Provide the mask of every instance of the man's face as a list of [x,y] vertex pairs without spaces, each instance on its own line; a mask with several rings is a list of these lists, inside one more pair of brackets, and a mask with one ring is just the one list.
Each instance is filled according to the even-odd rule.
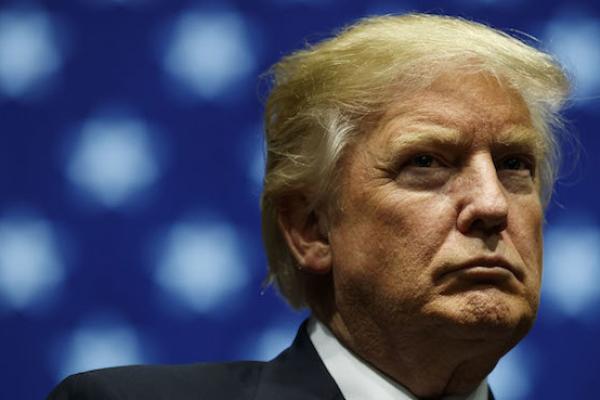
[[359,331],[368,323],[388,335],[398,335],[407,330],[436,332],[470,338],[495,337],[518,339],[524,335],[533,321],[538,306],[542,260],[542,207],[539,196],[540,135],[532,128],[528,110],[520,96],[488,75],[442,76],[429,88],[412,94],[390,107],[379,128],[364,135],[351,147],[343,160],[340,196],[341,211],[331,224],[329,238],[333,255],[333,269],[335,301],[341,316],[350,331]]

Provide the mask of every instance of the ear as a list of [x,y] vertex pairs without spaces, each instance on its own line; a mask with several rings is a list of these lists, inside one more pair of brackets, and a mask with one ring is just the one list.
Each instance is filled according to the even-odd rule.
[[328,237],[326,216],[318,211],[306,212],[306,200],[302,198],[293,197],[295,198],[288,198],[278,212],[278,224],[289,248],[302,270],[313,273],[320,274],[325,274],[330,272],[332,263],[331,250]]

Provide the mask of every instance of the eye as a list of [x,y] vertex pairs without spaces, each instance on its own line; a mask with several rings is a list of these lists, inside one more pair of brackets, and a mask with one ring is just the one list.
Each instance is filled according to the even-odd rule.
[[512,170],[516,171],[523,170],[529,170],[533,175],[533,163],[528,159],[524,157],[518,156],[511,156],[505,158],[499,163],[498,168],[505,170]]
[[422,154],[412,157],[407,165],[420,168],[425,168],[436,167],[440,165],[439,161],[433,156],[428,154]]

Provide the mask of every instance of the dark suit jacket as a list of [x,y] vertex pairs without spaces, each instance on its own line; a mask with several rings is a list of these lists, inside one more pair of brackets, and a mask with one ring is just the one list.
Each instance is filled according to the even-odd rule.
[[[220,364],[197,364],[177,366],[132,366],[103,369],[81,373],[68,377],[50,393],[48,400],[203,400],[228,400],[232,399],[255,400],[344,400],[342,394],[319,357],[306,331],[306,322],[299,331],[292,345],[270,362],[236,362]],[[489,399],[494,400],[491,392]]]
[[50,393],[48,400],[203,400],[245,399],[262,400],[343,400],[341,393],[319,357],[310,340],[304,323],[291,346],[270,362],[236,362],[220,364],[197,364],[177,366],[132,366],[103,369],[78,374],[68,377]]

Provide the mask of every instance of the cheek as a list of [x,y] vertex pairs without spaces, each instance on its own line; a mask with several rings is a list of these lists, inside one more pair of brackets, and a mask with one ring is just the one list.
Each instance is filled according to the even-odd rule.
[[332,242],[336,254],[334,262],[339,268],[358,275],[369,274],[365,278],[383,288],[397,289],[404,286],[407,290],[429,284],[428,267],[435,255],[442,246],[448,234],[454,226],[453,209],[449,207],[438,196],[427,194],[393,193],[377,198],[372,198],[368,201],[358,201],[353,204],[361,206],[352,208],[354,218],[346,220],[337,230]]
[[514,237],[514,245],[534,279],[536,285],[539,286],[541,278],[543,251],[543,240],[542,227],[543,213],[541,207],[538,202],[532,202],[518,205],[515,212],[512,226],[515,227],[511,236]]
[[[456,222],[456,212],[445,196],[434,193],[404,193],[396,196],[390,196],[387,202],[377,209],[378,213],[374,217],[385,222],[386,228],[393,236],[406,255],[413,257],[414,262],[420,260],[424,262],[432,259],[435,254],[442,246],[450,232],[454,229]],[[420,266],[425,267],[428,262]]]

